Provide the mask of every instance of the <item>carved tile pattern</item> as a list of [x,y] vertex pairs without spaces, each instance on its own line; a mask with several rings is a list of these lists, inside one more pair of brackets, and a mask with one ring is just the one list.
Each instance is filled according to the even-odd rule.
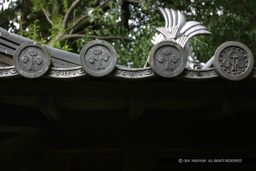
[[0,78],[9,77],[13,77],[18,75],[18,73],[15,68],[14,66],[9,66],[11,67],[0,67]]
[[115,76],[125,78],[143,78],[150,77],[154,76],[154,72],[151,69],[141,70],[134,71],[130,70],[131,71],[119,69],[115,72]]
[[149,54],[149,60],[148,62],[154,72],[160,76],[167,78],[170,78],[175,77],[182,73],[185,68],[187,62],[187,58],[186,58],[184,49],[178,44],[174,42],[170,41],[164,41],[152,47],[152,48]]
[[73,68],[66,68],[68,69],[60,68],[51,68],[51,69],[48,75],[46,76],[53,78],[66,78],[66,79],[70,78],[81,77],[86,75],[84,70],[80,67],[77,67]]
[[[86,76],[86,74],[84,70],[80,67],[68,68],[56,68],[52,67],[46,76],[50,78],[66,79],[80,77]],[[114,76],[127,79],[138,79],[143,78],[152,77],[155,75],[152,69],[148,68],[146,69],[136,70],[134,71],[130,70],[118,69],[115,71]],[[188,70],[186,69],[180,77],[184,78],[193,79],[211,79],[219,77],[214,68],[211,68],[207,70]],[[14,66],[10,66],[8,67],[0,67],[0,78],[13,77],[15,77],[19,75]],[[256,68],[254,68],[254,69],[250,76],[253,78],[256,78]]]
[[110,56],[110,55],[106,53],[105,55],[104,55],[102,50],[100,49],[95,49],[93,52],[92,56],[91,57],[90,56],[88,60],[90,64],[94,64],[95,62],[96,66],[96,70],[104,70],[106,67],[106,63],[107,63]]
[[170,71],[170,72],[175,71],[178,67],[179,69],[180,63],[180,54],[176,49],[176,48],[169,46],[165,47],[163,47],[158,49],[156,52],[155,61],[156,65],[160,68],[164,68],[162,69],[167,72]]
[[176,54],[173,54],[172,49],[171,47],[168,47],[163,50],[162,55],[161,53],[158,57],[157,55],[157,61],[160,63],[165,65],[164,70],[169,70],[173,71],[176,68],[178,67],[176,67],[172,67],[174,66],[171,64],[175,64],[174,65],[175,66],[176,63],[177,64],[180,59],[178,55],[177,57]]
[[223,71],[231,75],[236,75],[243,74],[247,69],[249,65],[247,64],[249,63],[247,54],[242,48],[238,47],[226,47],[220,54],[219,61],[220,65],[223,69]]
[[111,63],[110,57],[111,59],[112,57],[111,52],[106,47],[99,45],[95,46],[93,46],[87,50],[87,53],[85,55],[85,62],[87,67],[96,72],[100,71],[103,72],[110,67]]
[[26,47],[21,53],[18,60],[20,68],[25,71],[31,73],[35,73],[41,70],[44,66],[44,52],[40,49],[36,47]]
[[185,70],[183,74],[182,73],[182,77],[188,78],[191,79],[206,79],[217,78],[218,76],[218,75],[215,70],[214,68],[210,68],[212,69],[204,70]]

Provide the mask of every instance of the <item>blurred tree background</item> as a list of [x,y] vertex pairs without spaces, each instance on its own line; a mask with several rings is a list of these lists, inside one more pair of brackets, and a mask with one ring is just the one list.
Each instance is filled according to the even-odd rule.
[[[182,11],[187,17],[187,21],[191,20],[195,20],[200,22],[212,32],[212,36],[202,36],[194,37],[190,42],[196,54],[200,60],[204,62],[214,55],[216,48],[225,41],[238,41],[243,43],[249,47],[255,55],[256,51],[255,41],[256,39],[256,1],[252,0],[152,0],[0,0],[0,27],[4,28],[9,31],[37,41],[53,47],[69,51],[76,53],[80,53],[81,48],[89,41],[97,39],[102,39],[111,43],[115,48],[118,54],[118,64],[126,65],[133,63],[130,67],[142,67],[145,63],[147,57],[152,46],[151,39],[156,31],[156,27],[164,26],[164,20],[157,7],[162,7],[171,8]],[[3,8],[3,3],[9,1],[10,3],[8,8]]]

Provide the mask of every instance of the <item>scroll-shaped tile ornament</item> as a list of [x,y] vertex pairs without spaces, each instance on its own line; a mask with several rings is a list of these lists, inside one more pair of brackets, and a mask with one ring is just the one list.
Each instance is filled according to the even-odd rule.
[[218,74],[227,79],[230,80],[236,81],[241,80],[245,78],[252,72],[254,64],[254,59],[253,55],[251,51],[248,47],[243,44],[239,42],[230,41],[224,43],[218,47],[215,53],[215,55],[213,63],[215,69],[218,73]]
[[117,62],[117,55],[115,50],[114,47],[107,42],[103,40],[95,40],[86,44],[82,49],[80,53],[80,57],[81,65],[85,72],[92,76],[97,77],[101,77],[107,75],[113,71]]
[[190,47],[188,42],[190,38],[191,38],[198,35],[207,35],[211,34],[206,27],[205,27],[198,22],[196,21],[186,21],[186,17],[179,11],[174,10],[165,8],[166,9],[160,8],[159,9],[165,20],[165,27],[158,27],[156,31],[160,32],[155,34],[152,39],[152,43],[155,45],[161,42],[167,41],[176,43],[177,44],[181,46],[185,51],[187,60],[186,67],[190,69],[201,69],[204,65],[204,63],[201,63],[194,54],[192,47]]
[[27,78],[37,78],[45,74],[49,68],[51,63],[51,58],[46,47],[39,43],[33,42],[26,42],[22,44],[16,49],[16,50],[14,54],[14,59],[13,57],[15,67],[18,73],[23,76]]

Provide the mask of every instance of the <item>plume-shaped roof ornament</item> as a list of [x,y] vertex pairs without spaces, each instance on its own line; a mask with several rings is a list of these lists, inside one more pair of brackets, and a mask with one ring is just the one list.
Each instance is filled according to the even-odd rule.
[[196,21],[186,21],[186,17],[179,11],[174,10],[165,8],[166,9],[160,8],[159,9],[165,20],[165,27],[158,27],[157,29],[160,33],[161,34],[156,33],[152,41],[153,45],[163,41],[173,41],[177,43],[183,47],[184,48],[189,39],[195,36],[200,35],[204,35],[211,34],[211,32],[205,27],[198,22]]
[[192,47],[190,47],[188,43],[189,39],[195,36],[200,35],[210,35],[211,33],[209,30],[200,23],[196,21],[186,21],[186,17],[179,11],[178,11],[171,9],[163,8],[159,8],[159,9],[165,20],[165,27],[158,27],[157,30],[159,32],[154,35],[152,39],[152,43],[155,45],[161,42],[166,41],[170,41],[174,42],[178,44],[183,48],[184,48],[188,55],[187,68],[196,69],[202,69],[205,64],[198,61],[196,56],[195,56],[193,52]]

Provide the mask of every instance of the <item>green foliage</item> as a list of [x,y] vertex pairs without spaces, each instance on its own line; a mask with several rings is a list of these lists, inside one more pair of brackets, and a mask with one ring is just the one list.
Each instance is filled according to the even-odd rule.
[[[149,52],[152,47],[151,41],[152,37],[156,31],[156,27],[164,26],[164,20],[157,8],[159,7],[174,8],[183,12],[187,16],[187,20],[195,20],[200,22],[213,33],[209,36],[197,36],[189,41],[199,59],[205,62],[214,55],[216,48],[225,41],[238,41],[243,43],[249,47],[255,55],[256,49],[254,43],[256,39],[256,1],[252,0],[231,0],[227,1],[217,0],[178,0],[174,1],[166,0],[140,0],[139,3],[132,3],[125,0],[113,0],[101,7],[97,8],[105,0],[93,0],[83,1],[76,7],[75,12],[69,18],[68,27],[72,25],[79,18],[85,15],[89,15],[72,30],[67,30],[62,24],[63,19],[69,7],[74,1],[72,0],[19,0],[13,2],[7,10],[1,11],[0,26],[11,30],[14,32],[35,40],[49,45],[54,42],[53,46],[57,48],[78,53],[85,44],[93,39],[87,37],[90,36],[110,37],[117,36],[125,38],[132,38],[136,41],[132,42],[120,39],[107,39],[115,48],[118,54],[118,63],[126,66],[129,62],[133,62],[132,67],[143,67],[148,56]],[[84,38],[74,38],[65,40],[61,39],[68,34],[76,34],[85,35]],[[49,12],[53,25],[48,22],[41,8],[45,9]],[[14,23],[20,23],[20,19],[22,24],[22,29],[17,27]],[[22,21],[21,15],[27,10],[27,14]],[[25,7],[25,1],[30,1],[30,4]]]
[[69,7],[69,5],[68,0],[62,0],[62,3],[64,7],[64,12],[68,12],[67,11]]
[[23,32],[23,36],[27,37],[28,38],[36,41],[42,43],[46,43],[46,39],[45,41],[42,37],[41,39],[39,35],[40,31],[39,33],[40,26],[38,25],[39,21],[40,20],[35,20],[33,24],[32,22],[27,29],[27,30]]
[[60,42],[57,42],[54,47],[55,48],[56,48],[67,51],[73,51],[73,49],[68,46],[70,45],[64,45],[62,46]]

